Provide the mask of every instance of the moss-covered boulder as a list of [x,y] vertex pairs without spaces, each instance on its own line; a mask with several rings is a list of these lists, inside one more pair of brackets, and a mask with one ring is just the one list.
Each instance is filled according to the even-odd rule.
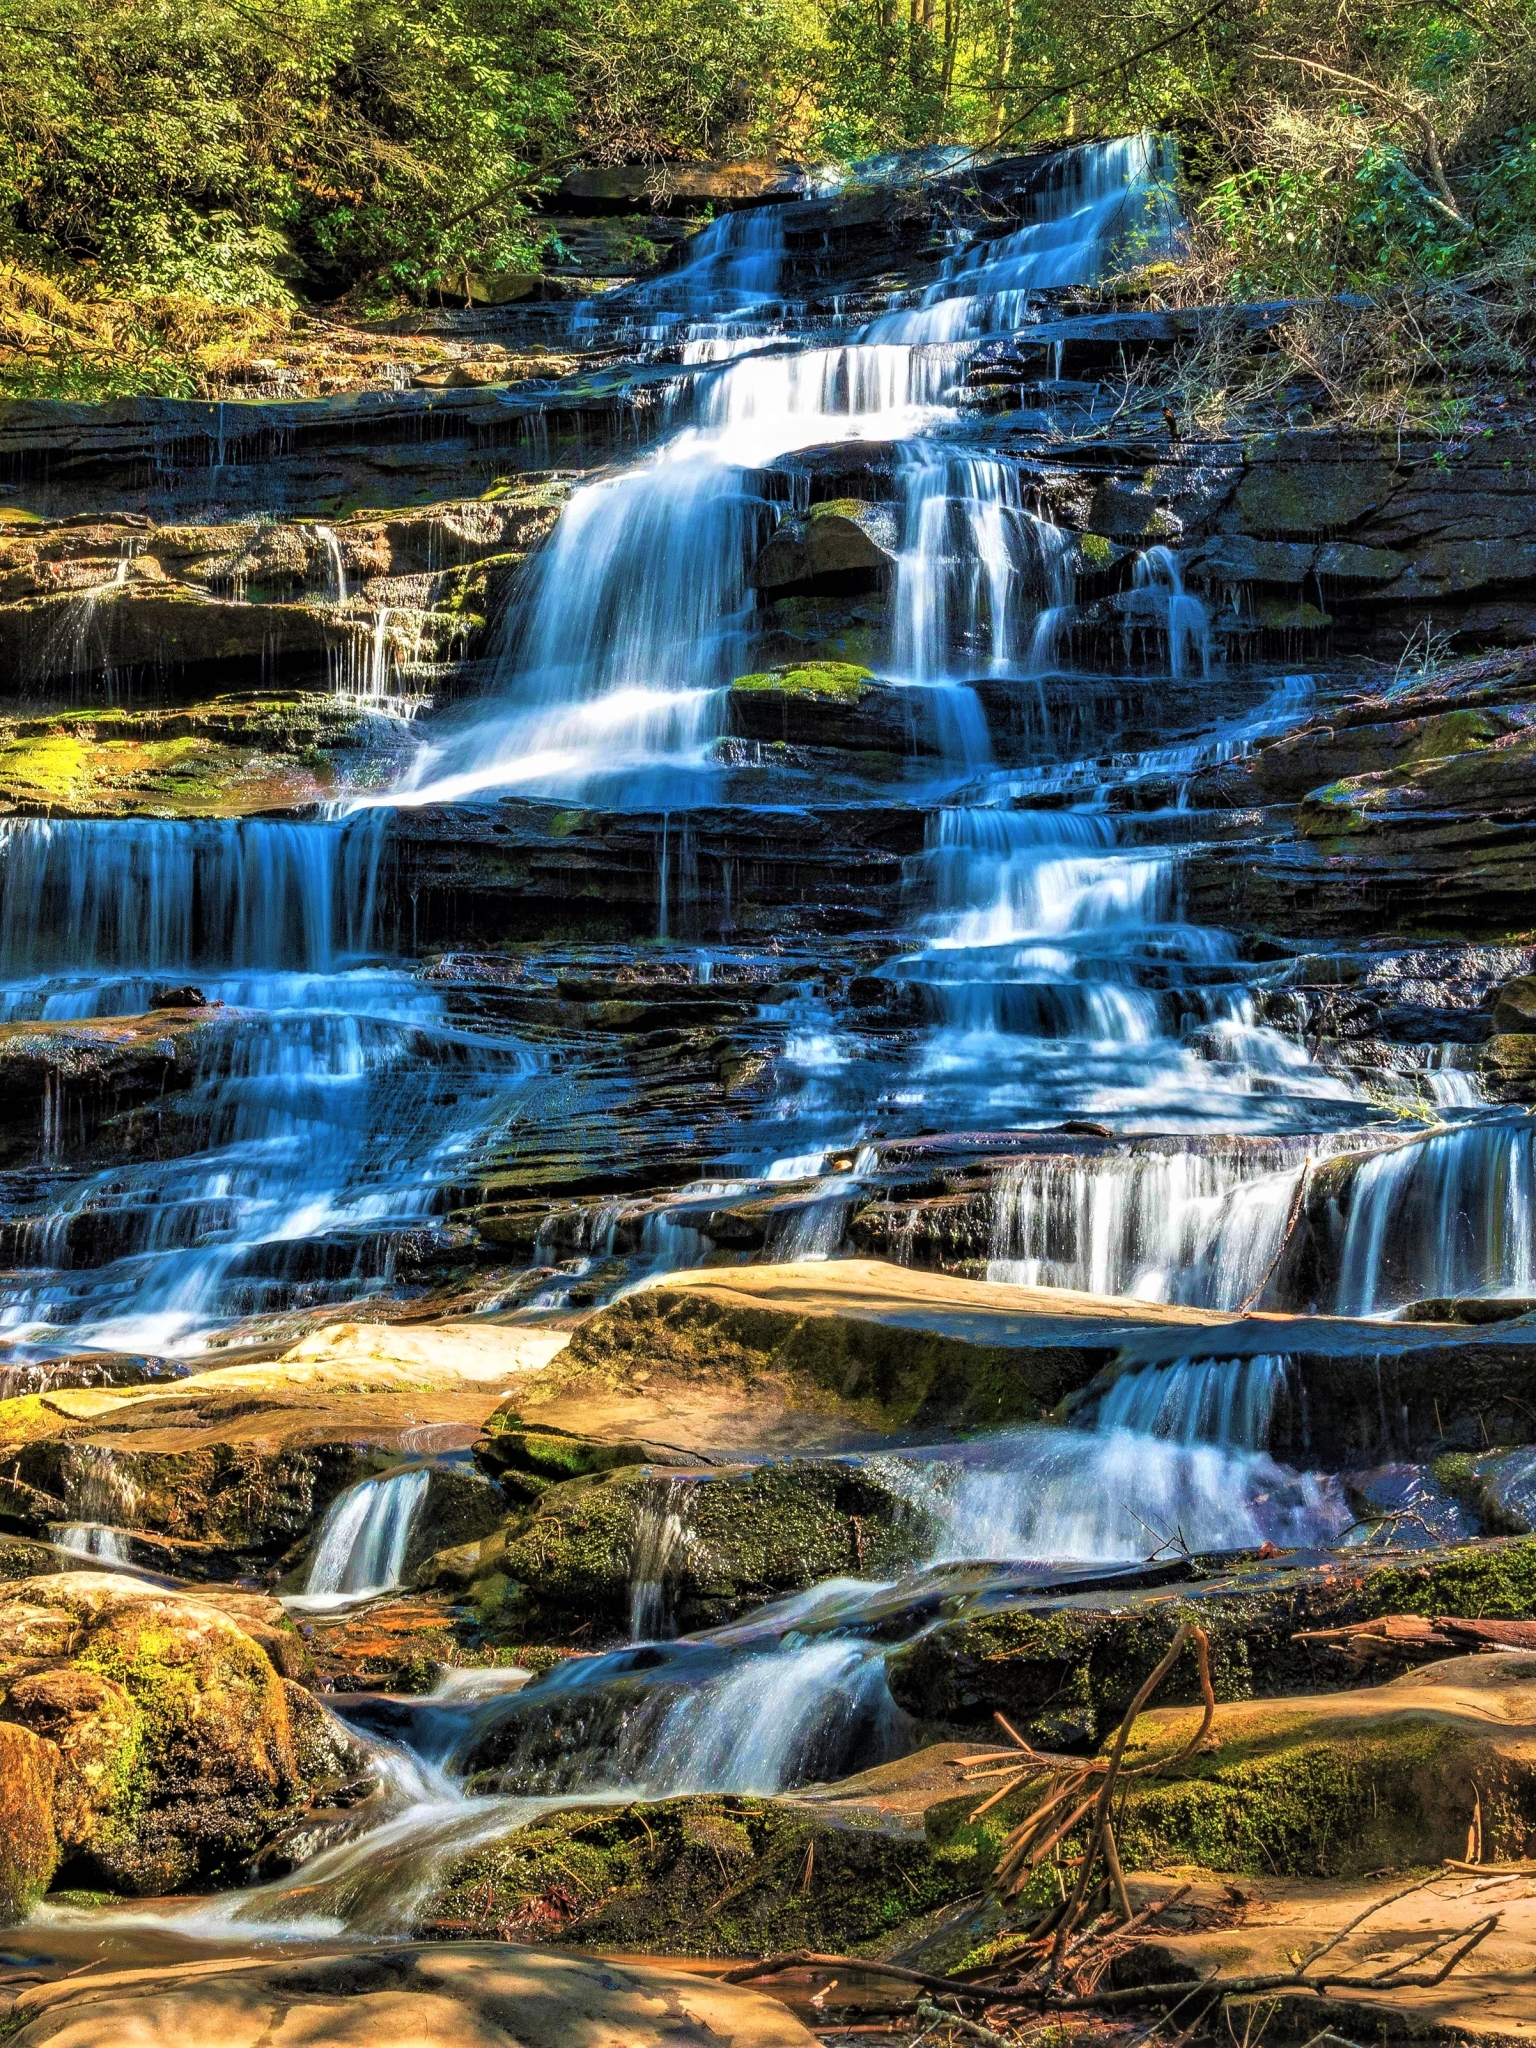
[[65,1573],[12,1584],[0,1599],[0,1725],[18,1728],[45,1746],[53,1765],[51,1816],[63,1870],[73,1881],[142,1895],[240,1881],[253,1855],[309,1806],[366,1770],[366,1758],[306,1690],[282,1675],[250,1627],[215,1606],[109,1573]]
[[1390,722],[1356,725],[1318,723],[1281,737],[1260,748],[1254,763],[1254,780],[1266,798],[1292,801],[1324,786],[1365,773],[1408,770],[1461,753],[1486,749],[1519,726],[1516,716],[1496,708],[1466,709]]
[[796,1800],[707,1795],[554,1813],[451,1865],[418,1910],[421,1930],[595,1946],[608,1949],[723,1956],[758,1955],[801,1948],[842,1953],[883,1942],[918,1917],[985,1888],[1002,1828],[967,1827],[955,1811],[956,1774],[948,1771],[945,1802],[898,1818],[858,1806],[858,1780],[843,1782],[855,1809],[844,1817]]
[[[1182,1861],[1219,1871],[1338,1877],[1433,1864],[1464,1853],[1474,1806],[1481,1811],[1483,1854],[1490,1861],[1528,1857],[1536,1845],[1536,1656],[1516,1654],[1454,1659],[1375,1688],[1340,1695],[1247,1703],[1218,1709],[1211,1746],[1167,1771],[1130,1781],[1118,1831],[1122,1861],[1143,1867]],[[1186,1709],[1153,1712],[1139,1719],[1125,1756],[1131,1768],[1177,1753],[1199,1724],[1196,1712]]]
[[1501,984],[1492,994],[1492,1015],[1495,1034],[1531,1035],[1536,1032],[1536,976],[1526,974]]
[[878,680],[869,669],[849,661],[813,660],[746,674],[733,680],[728,697],[728,713],[732,734],[761,744],[834,749],[847,752],[898,756],[939,751],[938,733],[925,713],[931,708],[921,695]]
[[523,1641],[552,1630],[554,1640],[565,1640],[574,1625],[597,1623],[602,1633],[631,1622],[668,1632],[714,1625],[765,1601],[836,1576],[883,1576],[914,1563],[931,1549],[935,1531],[929,1514],[862,1459],[824,1458],[682,1471],[627,1465],[552,1487],[485,1541],[429,1559],[417,1577],[424,1584],[465,1584],[485,1626]]
[[[1111,1731],[1183,1622],[1196,1622],[1209,1633],[1216,1697],[1224,1701],[1312,1692],[1357,1682],[1345,1660],[1294,1639],[1300,1633],[1398,1613],[1536,1618],[1536,1541],[1514,1539],[1457,1544],[1418,1553],[1343,1552],[1327,1564],[1255,1557],[1213,1570],[1187,1566],[1182,1584],[1060,1597],[986,1598],[888,1653],[887,1682],[897,1703],[921,1721],[981,1730],[998,1711],[1052,1749],[1090,1747]],[[1189,1661],[1171,1677],[1162,1698],[1195,1697],[1195,1666]]]

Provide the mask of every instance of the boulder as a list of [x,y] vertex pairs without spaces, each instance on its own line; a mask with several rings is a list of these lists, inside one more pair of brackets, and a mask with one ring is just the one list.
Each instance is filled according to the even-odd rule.
[[730,2048],[812,2048],[815,2038],[782,2004],[749,1987],[723,1984],[661,1963],[588,1958],[494,1942],[333,1948],[315,1954],[262,1954],[223,1963],[206,1959],[62,1979],[26,1987],[13,2008],[20,2048],[140,2048],[265,2048],[279,2041],[324,2048],[614,2048],[691,2048],[694,2043],[724,2043]]
[[52,1817],[62,1867],[77,1880],[143,1896],[240,1880],[251,1857],[310,1805],[367,1771],[366,1757],[303,1687],[281,1676],[258,1636],[277,1626],[253,1627],[215,1605],[108,1573],[71,1572],[13,1583],[0,1598],[0,1716],[43,1744],[53,1762]]
[[941,752],[938,734],[922,694],[879,682],[868,669],[850,662],[811,661],[737,677],[730,686],[728,705],[731,728],[736,735],[763,743],[901,755]]
[[1491,1001],[1494,1033],[1529,1034],[1536,1032],[1536,975],[1523,975],[1501,984],[1493,993]]
[[799,594],[834,593],[850,594],[883,587],[895,567],[896,525],[893,507],[843,497],[817,504],[804,514],[787,514],[753,563],[749,580],[752,588],[769,598]]
[[1291,801],[1350,777],[1406,769],[1487,748],[1519,727],[1519,719],[1498,709],[1458,710],[1376,724],[1337,726],[1319,722],[1260,746],[1254,761],[1254,780],[1266,798]]
[[[998,1711],[1045,1749],[1090,1747],[1107,1736],[1183,1622],[1197,1622],[1210,1636],[1214,1685],[1219,1699],[1241,1699],[1352,1684],[1356,1675],[1344,1660],[1295,1639],[1301,1631],[1340,1627],[1388,1613],[1481,1613],[1518,1619],[1536,1611],[1536,1544],[1516,1541],[1453,1544],[1424,1552],[1342,1553],[1339,1561],[1322,1564],[1286,1554],[1169,1564],[1133,1583],[1042,1597],[979,1581],[966,1597],[952,1597],[948,1615],[886,1656],[887,1683],[897,1704],[919,1721],[982,1735]],[[1193,1664],[1173,1675],[1162,1698],[1195,1698]]]
[[1520,1448],[1472,1460],[1460,1485],[1476,1502],[1489,1529],[1526,1536],[1536,1529],[1536,1449]]
[[608,1634],[633,1620],[653,1634],[715,1625],[777,1596],[835,1577],[888,1575],[914,1563],[932,1548],[936,1525],[920,1504],[859,1459],[828,1457],[665,1473],[632,1464],[553,1486],[493,1536],[429,1560],[417,1575],[421,1584],[464,1584],[485,1625],[516,1640],[567,1639],[575,1621]]

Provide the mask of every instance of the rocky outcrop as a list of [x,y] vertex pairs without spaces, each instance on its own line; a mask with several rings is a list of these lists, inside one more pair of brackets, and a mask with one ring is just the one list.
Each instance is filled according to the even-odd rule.
[[782,595],[852,594],[885,588],[895,567],[897,523],[893,506],[843,498],[815,503],[805,515],[786,514],[752,565],[750,585],[771,600]]
[[[302,1687],[281,1676],[266,1648],[285,1628],[275,1602],[246,1601],[260,1616],[241,1615],[239,1599],[218,1607],[107,1573],[67,1573],[11,1584],[0,1597],[0,1725],[24,1731],[43,1747],[52,1766],[50,1815],[61,1870],[75,1881],[143,1896],[239,1880],[252,1856],[311,1803],[335,1794],[366,1771],[364,1755]],[[32,1776],[40,1787],[48,1775],[39,1763]]]
[[857,756],[886,756],[896,765],[913,755],[939,755],[943,746],[921,694],[878,682],[869,670],[853,663],[819,661],[739,676],[730,686],[728,715],[734,735],[771,746],[833,749],[856,758],[848,764],[864,774],[878,770],[878,763]]
[[945,1745],[827,1788],[825,1799],[701,1796],[552,1813],[448,1867],[418,1910],[418,1928],[461,1939],[495,1932],[508,1939],[652,1952],[734,1956],[804,1949],[842,1953],[891,1939],[901,1928],[983,1887],[996,1854],[997,1829],[966,1826],[955,1763],[967,1750]]

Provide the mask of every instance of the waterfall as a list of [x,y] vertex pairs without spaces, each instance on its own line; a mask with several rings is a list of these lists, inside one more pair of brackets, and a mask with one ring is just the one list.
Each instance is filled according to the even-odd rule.
[[946,342],[1017,328],[1029,315],[1032,293],[1046,287],[1096,282],[1121,248],[1143,261],[1170,250],[1180,224],[1172,189],[1177,170],[1175,150],[1167,139],[1144,134],[1058,153],[1051,161],[1045,182],[1030,197],[1028,222],[1012,233],[993,240],[978,240],[946,260],[936,281],[922,294],[917,308],[880,315],[865,331],[866,338],[913,343]]
[[1195,1359],[1122,1373],[1098,1404],[1099,1431],[1127,1430],[1178,1444],[1210,1443],[1224,1448],[1262,1450],[1267,1446],[1275,1403],[1288,1383],[1289,1361],[1281,1355],[1260,1355],[1238,1360]]
[[1307,1161],[1320,1147],[1306,1140],[1226,1142],[1213,1138],[1198,1148],[1146,1150],[1107,1156],[1025,1158],[1002,1172],[994,1189],[989,1279],[1229,1309],[1241,1307],[1261,1288],[1280,1252]]
[[347,827],[254,819],[66,821],[15,817],[0,820],[0,972],[13,977],[62,968],[199,968],[203,965],[325,971],[342,954],[362,950],[370,936],[382,839],[379,820],[361,820]]
[[362,1600],[399,1587],[414,1522],[424,1504],[430,1484],[430,1469],[416,1466],[363,1482],[340,1494],[328,1508],[302,1594],[289,1597],[287,1604],[306,1611],[318,1611]]
[[903,516],[894,597],[893,658],[897,673],[919,682],[946,678],[957,646],[974,644],[990,669],[1002,670],[1018,657],[1026,616],[1031,622],[1029,648],[1035,648],[1040,618],[1072,602],[1071,540],[1063,530],[1023,507],[1019,467],[996,457],[958,453],[918,442],[904,450],[900,474]]
[[1415,1299],[1480,1294],[1522,1296],[1536,1295],[1536,1130],[1523,1118],[1468,1124],[1433,1134],[1366,1160],[1355,1170],[1348,1191],[1347,1223],[1339,1266],[1336,1311],[1347,1316],[1381,1314]]
[[631,1640],[638,1641],[674,1633],[671,1618],[672,1581],[687,1547],[687,1515],[690,1481],[673,1480],[660,1489],[660,1498],[642,1508],[636,1519],[630,1571],[629,1623]]
[[1127,654],[1134,629],[1150,616],[1165,639],[1169,672],[1176,679],[1189,674],[1192,661],[1202,675],[1209,673],[1211,658],[1209,617],[1201,600],[1186,592],[1178,558],[1167,546],[1158,545],[1140,552],[1133,567],[1132,609],[1127,614]]
[[84,1522],[66,1524],[49,1524],[49,1539],[63,1550],[97,1561],[119,1565],[129,1565],[131,1561],[125,1533],[118,1529]]

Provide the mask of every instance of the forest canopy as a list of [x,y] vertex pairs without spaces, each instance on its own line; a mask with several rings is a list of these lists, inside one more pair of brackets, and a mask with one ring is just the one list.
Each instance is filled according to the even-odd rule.
[[1156,125],[1178,134],[1197,232],[1239,290],[1313,290],[1439,277],[1519,256],[1536,232],[1536,0],[1344,0],[1324,11],[1308,0],[10,0],[0,15],[0,244],[13,263],[62,287],[187,294],[222,305],[271,305],[360,294],[376,303],[454,292],[463,277],[532,270],[548,235],[536,208],[570,165],[775,156],[850,164],[880,152],[940,143],[1003,147]]

